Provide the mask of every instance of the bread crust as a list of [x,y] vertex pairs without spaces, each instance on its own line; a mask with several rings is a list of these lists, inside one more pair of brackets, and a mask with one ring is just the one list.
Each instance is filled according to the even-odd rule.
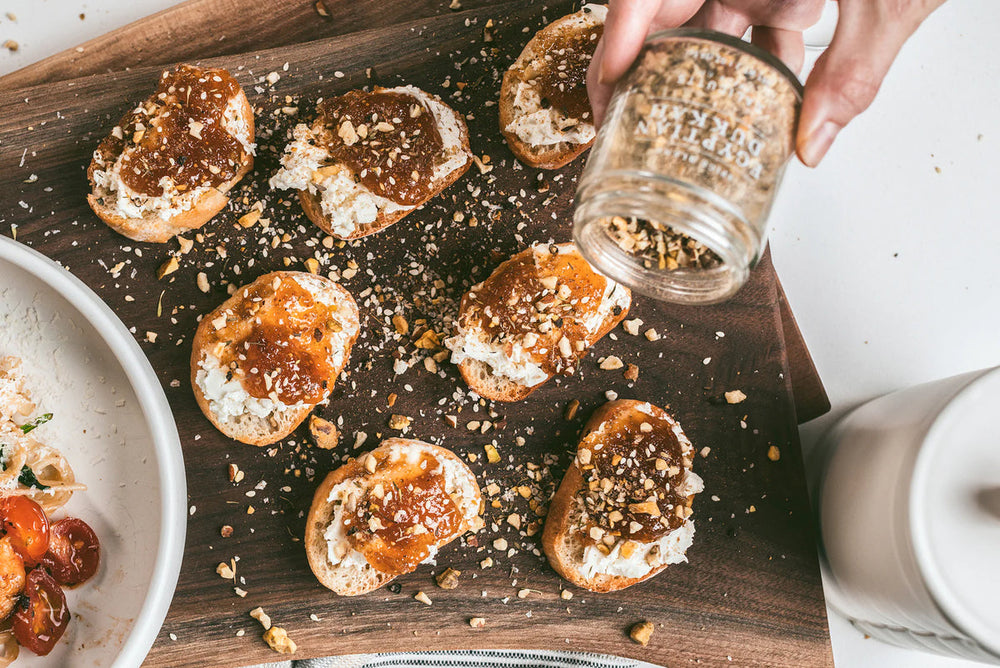
[[543,41],[550,36],[558,37],[569,34],[573,29],[569,24],[584,10],[561,17],[538,31],[526,45],[519,56],[503,76],[499,104],[499,122],[500,130],[512,152],[521,162],[538,169],[555,170],[569,164],[592,146],[596,137],[583,144],[564,142],[556,144],[535,146],[523,141],[513,132],[506,129],[516,119],[515,102],[518,85],[529,82],[532,62],[540,59],[545,52]]
[[[437,96],[423,91],[427,95],[445,106],[453,113],[458,125],[463,152],[468,156],[463,167],[457,168],[448,174],[432,188],[428,195],[415,205],[399,209],[389,214],[379,210],[375,221],[369,224],[357,226],[351,234],[345,236],[335,233],[329,220],[322,210],[321,197],[307,190],[298,191],[299,200],[305,214],[311,221],[326,233],[336,238],[344,240],[353,240],[374,234],[396,223],[443,191],[464,175],[472,164],[472,154],[467,126],[463,117]],[[390,90],[382,87],[375,87],[374,92]]]
[[[362,463],[363,457],[351,460],[329,473],[316,490],[307,517],[304,540],[309,566],[321,584],[340,595],[353,596],[371,592],[392,581],[396,576],[381,572],[369,567],[370,576],[366,581],[353,580],[354,586],[342,587],[337,574],[337,567],[330,565],[327,556],[327,546],[324,534],[333,518],[335,508],[327,499],[332,489],[337,485],[350,479],[359,479],[367,475]],[[428,448],[438,460],[450,459],[458,463],[468,473],[475,492],[475,503],[481,508],[482,502],[480,489],[474,475],[456,454],[445,448],[414,439],[388,438],[369,454],[376,454],[387,451],[394,446]],[[469,531],[477,531],[484,525],[481,516],[477,515],[474,521],[464,521],[455,534],[437,543],[438,548],[442,547]]]
[[[262,446],[276,442],[286,437],[300,425],[319,402],[305,405],[294,411],[285,411],[276,427],[269,431],[248,432],[235,430],[211,410],[209,402],[196,380],[200,362],[207,350],[209,330],[212,320],[224,311],[231,308],[237,304],[243,289],[263,282],[269,282],[277,278],[292,280],[302,272],[280,271],[263,275],[250,284],[241,287],[228,299],[202,318],[194,336],[190,361],[190,379],[195,398],[199,407],[215,428],[228,437],[249,445]],[[339,300],[343,300],[354,313],[354,322],[359,322],[359,311],[353,298],[348,291],[338,284],[323,277],[309,274],[311,278],[322,280],[327,284],[324,288],[335,291]],[[357,326],[344,349],[343,363],[334,370],[333,379],[338,378],[349,359],[351,350],[359,334]]]
[[[543,549],[551,566],[562,577],[574,585],[598,593],[617,591],[634,585],[653,577],[666,568],[668,564],[658,566],[642,577],[632,578],[599,573],[589,579],[584,577],[570,556],[569,541],[571,533],[570,517],[575,497],[585,486],[585,481],[574,459],[569,467],[549,505],[542,536]],[[604,404],[594,411],[584,428],[577,447],[593,432],[606,422],[613,422],[625,417],[647,402],[632,400],[616,400]],[[690,508],[695,496],[690,494],[685,504]]]
[[[95,214],[113,230],[135,241],[161,243],[169,242],[174,236],[203,226],[208,222],[228,204],[229,198],[227,193],[248,173],[253,169],[254,157],[246,152],[245,158],[233,178],[217,187],[208,189],[197,199],[192,207],[164,220],[154,210],[139,218],[127,218],[108,205],[101,204],[94,192],[95,182],[92,174],[100,168],[93,158],[88,168],[87,175],[91,191],[87,197],[88,203]],[[249,139],[251,143],[255,140],[254,116],[252,107],[241,87],[233,98],[239,102],[240,116],[249,129]]]
[[[460,374],[470,388],[482,397],[493,401],[512,402],[523,400],[553,377],[551,373],[546,380],[533,386],[525,386],[500,376],[495,376],[484,362],[476,360],[463,360],[458,366]],[[587,342],[588,349],[612,330],[626,317],[631,304],[631,292],[626,290],[629,295],[629,301],[617,316],[610,312],[598,330]],[[494,273],[525,254],[534,252],[531,247],[513,256],[498,266]],[[466,313],[465,298],[460,310],[459,319]],[[560,249],[571,246],[573,244],[559,244]]]

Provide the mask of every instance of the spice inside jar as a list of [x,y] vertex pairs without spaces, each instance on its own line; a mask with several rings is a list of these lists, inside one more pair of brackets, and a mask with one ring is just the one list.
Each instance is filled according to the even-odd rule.
[[767,215],[793,148],[802,89],[795,75],[773,56],[739,39],[716,32],[692,29],[677,29],[657,33],[648,38],[635,64],[617,87],[578,188],[574,235],[582,253],[602,272],[636,290],[665,300],[689,303],[711,303],[729,298],[742,286],[763,250]]

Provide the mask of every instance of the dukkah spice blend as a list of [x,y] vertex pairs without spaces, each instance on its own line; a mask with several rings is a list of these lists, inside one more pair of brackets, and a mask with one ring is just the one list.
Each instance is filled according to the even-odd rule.
[[793,73],[773,56],[741,40],[718,32],[679,28],[650,35],[634,66],[618,85],[580,183],[576,199],[575,238],[586,258],[604,273],[638,291],[673,302],[710,303],[729,298],[743,285],[764,247],[766,218],[793,147],[803,88]]

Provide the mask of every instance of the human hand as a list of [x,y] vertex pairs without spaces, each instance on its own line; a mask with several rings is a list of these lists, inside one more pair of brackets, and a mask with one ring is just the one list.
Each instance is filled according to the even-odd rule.
[[[840,0],[838,25],[830,46],[818,59],[806,82],[796,141],[796,151],[802,163],[812,167],[820,162],[841,129],[871,104],[890,66],[904,43],[930,13],[945,0]],[[596,125],[602,122],[615,82],[623,76],[637,56],[648,33],[683,25],[713,29],[740,37],[753,26],[751,41],[779,57],[794,71],[800,71],[804,57],[802,31],[816,22],[822,13],[824,0],[609,0],[609,8],[603,36],[596,49],[588,74],[587,83]]]

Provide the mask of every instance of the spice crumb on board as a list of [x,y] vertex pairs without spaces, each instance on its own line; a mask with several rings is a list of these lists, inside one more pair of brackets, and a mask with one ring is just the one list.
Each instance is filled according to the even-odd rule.
[[740,390],[736,389],[738,390],[726,391],[724,394],[725,399],[728,404],[737,404],[741,403],[746,400],[747,396]]
[[288,635],[285,629],[281,627],[273,626],[265,631],[262,636],[265,642],[275,651],[282,654],[294,654],[297,650],[297,645]]
[[629,632],[630,638],[636,643],[643,646],[647,646],[654,632],[654,625],[648,621],[642,621],[632,626]]

